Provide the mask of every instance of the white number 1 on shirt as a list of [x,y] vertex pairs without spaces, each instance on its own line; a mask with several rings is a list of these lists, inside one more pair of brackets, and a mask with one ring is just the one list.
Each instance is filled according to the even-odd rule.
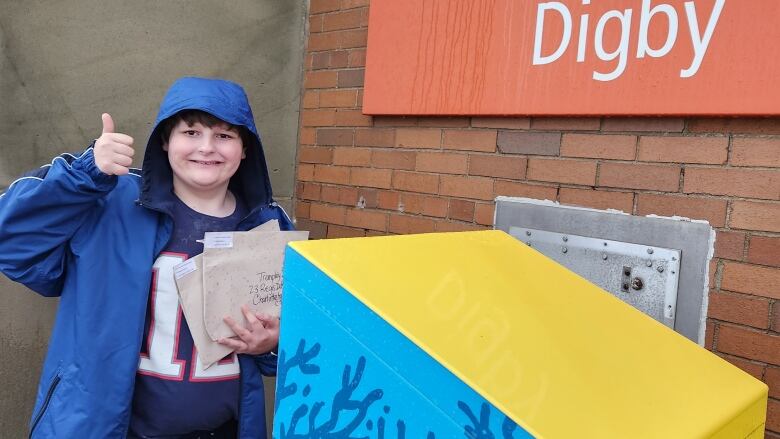
[[[180,321],[183,317],[173,276],[173,267],[187,259],[187,255],[176,253],[164,253],[158,257],[153,266],[152,289],[150,297],[152,318],[150,324],[148,339],[148,355],[142,352],[138,369],[139,373],[164,379],[180,381],[183,379],[186,360],[177,359]],[[233,378],[239,375],[239,366],[235,354],[230,357],[211,366],[208,370],[204,370],[196,354],[193,346],[193,359],[195,364],[191,365],[190,381],[208,381]]]

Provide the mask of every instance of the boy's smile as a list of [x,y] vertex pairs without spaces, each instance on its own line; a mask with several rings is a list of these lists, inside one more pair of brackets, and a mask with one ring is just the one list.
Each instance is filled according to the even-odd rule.
[[172,130],[168,142],[162,148],[168,152],[168,157],[173,173],[174,187],[177,192],[185,192],[192,195],[211,195],[226,189],[230,179],[237,170],[242,160],[245,156],[242,141],[239,134],[235,128],[231,129],[227,124],[219,124],[209,127],[197,122],[190,126],[181,119]]

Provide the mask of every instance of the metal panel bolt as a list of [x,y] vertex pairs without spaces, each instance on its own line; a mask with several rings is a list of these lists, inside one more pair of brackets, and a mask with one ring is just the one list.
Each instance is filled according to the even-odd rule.
[[664,267],[660,265],[656,268],[659,273],[662,273],[664,271]]
[[531,231],[526,231],[526,235],[529,236],[531,236],[532,232],[531,234]]
[[641,278],[637,277],[631,280],[631,287],[635,290],[641,290],[643,287],[643,281]]
[[609,259],[608,258],[608,255],[605,253],[602,254],[602,259],[605,260]]
[[563,241],[566,242],[568,241],[568,236],[565,236],[565,234],[562,238]]
[[646,260],[646,266],[648,267],[652,267],[653,263],[652,264],[652,260],[648,260],[647,262]]
[[647,251],[648,254],[653,254],[654,252],[655,251],[651,248],[648,248]]
[[562,253],[564,253],[564,254],[568,252],[568,250],[566,246],[563,246],[562,249]]

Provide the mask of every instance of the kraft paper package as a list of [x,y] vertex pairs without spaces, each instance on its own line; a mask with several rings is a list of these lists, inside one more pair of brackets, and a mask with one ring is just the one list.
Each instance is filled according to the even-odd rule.
[[[232,352],[231,348],[220,344],[210,338],[205,327],[204,316],[203,261],[203,254],[194,257],[174,267],[174,276],[180,300],[180,303],[192,335],[195,346],[198,352],[198,356],[206,369]],[[257,227],[252,231],[279,231],[278,220],[271,220]]]
[[228,232],[206,233],[204,241],[202,280],[203,284],[203,315],[206,331],[212,340],[236,336],[223,320],[224,316],[230,316],[237,322],[244,324],[246,320],[241,311],[241,305],[247,304],[251,311],[278,317],[280,313],[282,285],[282,270],[285,248],[288,242],[308,239],[308,231],[260,231],[255,230],[247,232]]
[[206,331],[203,315],[202,255],[198,255],[174,267],[174,276],[179,294],[180,303],[192,335],[199,359],[204,365],[204,369],[208,369],[211,365],[220,360],[232,352],[232,348],[219,344],[211,339]]

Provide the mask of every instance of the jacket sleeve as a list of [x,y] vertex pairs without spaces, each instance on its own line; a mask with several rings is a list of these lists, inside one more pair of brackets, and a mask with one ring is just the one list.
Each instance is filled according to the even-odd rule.
[[68,242],[82,224],[91,208],[117,184],[117,177],[104,174],[95,165],[92,146],[78,157],[70,154],[64,154],[55,158],[50,165],[46,165],[14,181],[0,197],[0,272],[44,296],[59,296],[66,262]]

